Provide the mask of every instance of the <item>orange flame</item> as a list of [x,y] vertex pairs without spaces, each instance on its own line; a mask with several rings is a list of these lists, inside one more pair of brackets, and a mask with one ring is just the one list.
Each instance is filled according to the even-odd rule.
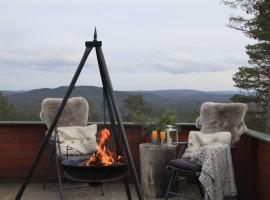
[[[82,164],[82,166],[87,166],[94,165],[100,163],[104,165],[105,166],[111,165],[114,161],[115,163],[114,154],[108,150],[108,147],[106,150],[105,144],[106,140],[110,137],[110,132],[107,128],[103,128],[98,134],[99,140],[97,147],[97,152],[91,155],[88,160],[84,161]],[[118,161],[121,157],[121,155],[120,158],[117,158]]]

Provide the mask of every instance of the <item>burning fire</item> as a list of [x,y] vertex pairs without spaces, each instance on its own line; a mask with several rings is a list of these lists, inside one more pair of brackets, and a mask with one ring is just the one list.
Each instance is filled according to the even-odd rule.
[[97,147],[97,152],[90,155],[89,159],[88,159],[81,164],[83,166],[89,166],[94,165],[101,164],[105,166],[111,165],[116,162],[118,162],[121,158],[121,156],[118,156],[116,159],[115,156],[109,149],[105,147],[105,143],[106,141],[110,136],[110,132],[107,128],[103,128],[98,134],[99,140]]

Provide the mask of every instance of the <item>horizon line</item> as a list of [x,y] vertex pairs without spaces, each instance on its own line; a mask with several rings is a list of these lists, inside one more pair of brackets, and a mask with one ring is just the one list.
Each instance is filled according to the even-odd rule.
[[[119,91],[123,92],[127,91],[136,92],[140,92],[157,91],[171,91],[188,90],[194,91],[211,92],[237,92],[241,90],[237,88],[233,89],[221,90],[204,90],[189,88],[182,88],[180,89],[152,89],[146,90],[142,89],[130,90],[122,90],[114,89],[114,91]],[[56,89],[62,87],[68,87],[68,85],[61,85],[63,86],[51,87],[34,88],[30,89],[0,89],[0,91],[11,92],[23,92],[35,90],[44,89]],[[86,85],[77,85],[79,86],[75,86],[75,88],[78,87],[91,87],[102,88],[102,86]]]

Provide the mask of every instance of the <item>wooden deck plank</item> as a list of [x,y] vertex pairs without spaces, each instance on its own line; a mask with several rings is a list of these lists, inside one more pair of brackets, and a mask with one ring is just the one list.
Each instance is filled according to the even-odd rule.
[[[114,184],[110,183],[111,184],[104,184],[104,191],[105,195],[101,197],[101,192],[100,187],[89,187],[69,189],[64,190],[63,195],[65,200],[126,200],[127,198],[125,192],[124,185],[118,183]],[[46,191],[42,190],[42,183],[31,183],[27,188],[21,200],[59,200],[59,194],[58,189],[56,183],[49,183]],[[20,187],[20,183],[0,183],[0,200],[14,200],[19,187]],[[198,197],[198,193],[196,189],[193,185],[182,191],[187,195],[195,197]],[[131,188],[132,198],[137,199],[136,192],[135,194],[135,189],[132,184]],[[185,200],[182,198],[177,197],[169,199],[176,200]],[[162,198],[158,199],[154,198],[155,199],[149,199],[149,198],[145,200],[161,200]]]

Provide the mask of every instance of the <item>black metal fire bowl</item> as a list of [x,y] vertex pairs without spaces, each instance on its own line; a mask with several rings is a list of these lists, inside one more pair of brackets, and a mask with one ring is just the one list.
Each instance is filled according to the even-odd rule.
[[126,176],[128,172],[128,164],[126,161],[122,161],[116,164],[109,165],[107,166],[101,165],[85,166],[81,166],[81,163],[86,160],[81,159],[79,160],[64,160],[62,163],[63,169],[63,173],[69,178],[73,180],[85,182],[91,182],[98,183],[107,182],[115,180],[117,180]]

